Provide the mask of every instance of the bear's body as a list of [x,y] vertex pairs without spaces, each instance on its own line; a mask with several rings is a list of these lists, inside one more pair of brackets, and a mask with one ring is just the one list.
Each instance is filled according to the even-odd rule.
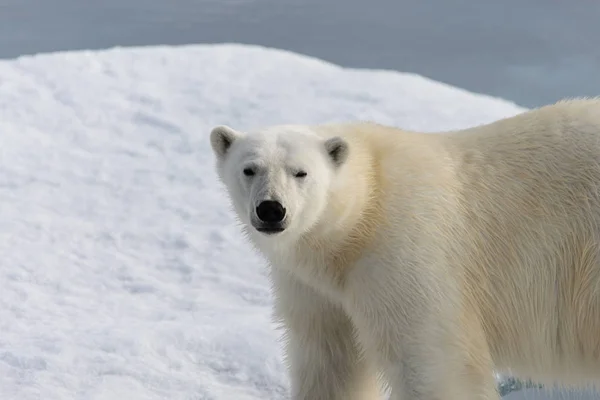
[[379,399],[377,372],[391,388],[393,400],[498,399],[493,369],[544,383],[580,384],[600,382],[600,100],[574,100],[561,102],[486,125],[455,132],[421,134],[369,123],[271,127],[250,136],[224,127],[215,128],[210,138],[217,157],[217,169],[247,234],[254,246],[269,260],[274,287],[276,317],[284,324],[293,400]]

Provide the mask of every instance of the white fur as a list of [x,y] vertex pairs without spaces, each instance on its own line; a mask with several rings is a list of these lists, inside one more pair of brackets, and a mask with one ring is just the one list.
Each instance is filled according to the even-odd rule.
[[[380,398],[378,372],[396,400],[497,399],[493,368],[546,383],[598,383],[600,373],[600,100],[574,100],[561,102],[494,123],[455,132],[423,134],[367,123],[272,127],[250,134],[219,126],[210,134],[218,171],[247,236],[270,262],[275,300],[275,315],[284,326],[293,400],[368,400]],[[287,211],[285,231],[268,236],[253,229],[252,216],[257,202],[271,198],[279,199]],[[249,164],[258,170],[249,180],[241,171]],[[303,180],[293,176],[300,168],[308,173]]]

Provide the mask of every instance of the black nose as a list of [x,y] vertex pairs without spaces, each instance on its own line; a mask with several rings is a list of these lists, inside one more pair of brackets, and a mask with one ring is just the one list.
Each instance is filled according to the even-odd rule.
[[281,204],[277,201],[266,200],[261,202],[256,209],[256,213],[258,217],[262,222],[269,223],[279,223],[284,219],[286,210]]

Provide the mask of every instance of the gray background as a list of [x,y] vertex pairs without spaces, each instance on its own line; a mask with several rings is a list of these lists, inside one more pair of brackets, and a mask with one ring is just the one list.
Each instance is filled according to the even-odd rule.
[[356,0],[0,0],[0,58],[9,58],[32,53],[77,49],[98,49],[116,46],[229,42],[257,44],[286,49],[322,58],[345,66],[392,69],[416,73],[469,90],[503,97],[529,107],[553,102],[563,97],[600,95],[600,2],[596,0],[382,0],[375,1]]

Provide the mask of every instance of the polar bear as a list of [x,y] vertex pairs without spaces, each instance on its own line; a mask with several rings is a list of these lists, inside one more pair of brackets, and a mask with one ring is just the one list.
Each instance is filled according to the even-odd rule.
[[382,388],[390,389],[392,399],[415,400],[498,399],[494,371],[508,373],[542,383],[595,384],[600,380],[600,99],[575,99],[562,101],[488,124],[452,132],[420,133],[364,122],[312,125],[280,125],[248,133],[217,125],[209,135],[218,173],[245,234],[270,265],[274,297],[274,314],[283,327],[293,400],[369,400],[382,398]]

